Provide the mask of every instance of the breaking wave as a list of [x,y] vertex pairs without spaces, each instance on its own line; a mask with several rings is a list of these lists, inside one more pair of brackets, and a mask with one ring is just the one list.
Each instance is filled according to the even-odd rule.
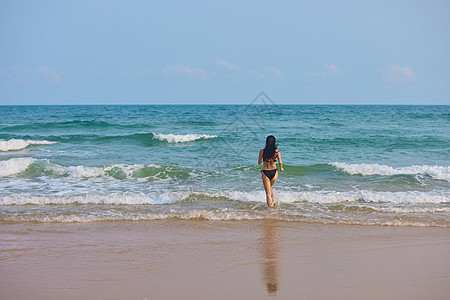
[[105,195],[103,194],[89,194],[65,196],[52,195],[44,196],[33,196],[29,195],[7,196],[0,197],[0,205],[64,205],[81,204],[104,205],[147,205],[164,204],[176,202],[186,197],[186,193],[180,192],[169,192],[165,193],[155,194],[133,193],[113,193]]
[[195,171],[188,168],[178,167],[180,166],[149,164],[151,165],[137,164],[132,165],[120,164],[116,164],[108,166],[65,166],[52,162],[47,159],[37,159],[25,157],[13,158],[6,160],[0,161],[0,177],[6,177],[21,174],[30,177],[38,177],[44,175],[48,175],[67,176],[79,179],[83,179],[101,177],[109,177],[117,179],[136,178],[146,178],[153,177],[161,179],[172,178],[182,178],[194,175]]
[[193,141],[197,140],[204,139],[216,138],[217,136],[213,135],[201,134],[170,134],[172,133],[167,134],[157,133],[153,133],[154,138],[163,141],[170,143],[180,143]]
[[[206,192],[184,191],[173,192],[147,193],[134,193],[126,192],[122,193],[96,194],[71,195],[67,196],[51,195],[33,196],[29,195],[13,196],[6,196],[0,197],[0,205],[19,205],[34,204],[38,205],[57,204],[61,205],[76,204],[98,204],[121,205],[132,205],[165,204],[185,201],[186,200],[205,201],[209,203],[227,203],[231,205],[242,203],[250,204],[261,203],[265,203],[265,193],[262,191],[247,192],[239,191]],[[356,203],[373,203],[385,205],[402,205],[411,204],[415,205],[428,204],[441,204],[446,205],[450,204],[450,192],[444,191],[422,192],[415,191],[403,192],[385,192],[363,191],[346,192],[326,191],[298,192],[286,192],[275,191],[275,197],[279,203],[289,205],[300,206],[305,203],[316,204],[339,204],[352,205]]]
[[48,141],[44,140],[38,141],[40,140],[33,140],[15,139],[12,139],[8,140],[0,140],[0,152],[14,151],[19,150],[25,149],[31,145],[47,145],[54,144],[57,142]]
[[0,177],[4,177],[9,176],[23,172],[35,161],[35,159],[26,157],[27,158],[14,158],[0,161]]
[[365,176],[376,175],[386,176],[399,175],[427,175],[435,179],[444,180],[450,182],[450,166],[441,166],[415,165],[406,167],[394,168],[386,165],[374,164],[351,164],[336,162],[328,163],[340,170],[352,175],[361,175]]
[[178,219],[191,220],[209,220],[218,221],[270,219],[299,222],[314,222],[328,224],[387,225],[392,226],[427,226],[450,227],[449,219],[450,209],[450,192],[376,192],[370,191],[348,192],[319,191],[313,192],[275,192],[275,197],[280,203],[277,209],[267,210],[264,192],[258,191],[249,192],[237,191],[205,192],[182,191],[176,192],[163,191],[159,192],[142,193],[120,192],[103,194],[49,195],[20,195],[0,196],[0,222],[64,222],[128,221]]

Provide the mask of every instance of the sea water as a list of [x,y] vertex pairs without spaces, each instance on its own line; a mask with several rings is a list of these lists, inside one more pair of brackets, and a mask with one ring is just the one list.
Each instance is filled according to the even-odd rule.
[[[76,222],[176,219],[236,220],[269,219],[340,224],[430,226],[450,227],[450,106],[277,105],[271,102],[243,105],[157,105],[135,106],[0,106],[0,222]],[[261,178],[261,165],[257,164],[259,150],[264,147],[266,135],[275,135],[285,169],[274,186],[277,208],[268,210]]]

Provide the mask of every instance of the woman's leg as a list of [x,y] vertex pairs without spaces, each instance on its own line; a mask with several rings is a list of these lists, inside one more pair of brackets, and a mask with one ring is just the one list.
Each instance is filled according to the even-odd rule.
[[276,202],[274,196],[274,194],[272,186],[277,181],[278,175],[278,171],[277,171],[274,177],[270,180],[271,192],[271,197],[273,202],[273,206],[275,206]]
[[262,179],[266,194],[266,198],[268,207],[271,208],[274,206],[273,197],[273,192],[271,186],[271,181],[263,172],[262,174]]

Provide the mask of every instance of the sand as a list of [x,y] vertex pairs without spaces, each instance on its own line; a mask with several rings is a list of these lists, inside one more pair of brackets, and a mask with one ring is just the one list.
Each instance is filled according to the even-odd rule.
[[201,221],[165,220],[142,222],[106,222],[59,224],[0,224],[0,299],[266,299],[448,299],[450,294],[450,228],[328,225],[293,222],[261,221]]

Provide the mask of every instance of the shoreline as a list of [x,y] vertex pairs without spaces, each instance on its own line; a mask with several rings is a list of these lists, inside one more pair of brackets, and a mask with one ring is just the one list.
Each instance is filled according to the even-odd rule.
[[80,223],[27,223],[1,224],[0,229],[0,291],[0,299],[231,299],[259,299],[264,298],[297,299],[446,299],[450,291],[450,264],[447,259],[450,252],[450,229],[435,227],[415,227],[335,225],[267,220],[235,221],[176,220],[132,221]]

